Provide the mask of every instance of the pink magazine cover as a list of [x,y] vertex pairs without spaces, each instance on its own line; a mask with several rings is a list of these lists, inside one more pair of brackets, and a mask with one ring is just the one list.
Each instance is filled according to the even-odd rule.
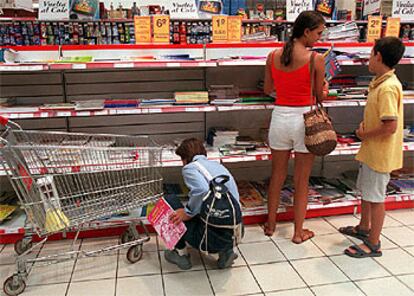
[[174,225],[174,223],[170,222],[169,217],[174,211],[166,201],[162,197],[156,204],[152,211],[149,214],[147,218],[158,234],[163,240],[165,244],[168,249],[172,250],[187,230],[185,225],[182,221],[179,225]]

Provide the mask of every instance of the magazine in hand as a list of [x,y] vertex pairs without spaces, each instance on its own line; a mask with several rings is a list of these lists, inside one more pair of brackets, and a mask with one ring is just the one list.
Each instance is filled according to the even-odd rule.
[[168,249],[172,250],[187,230],[185,225],[182,221],[180,224],[176,225],[169,220],[170,215],[174,213],[174,211],[168,203],[162,198],[161,198],[149,214],[147,218],[158,234],[162,239]]
[[325,77],[327,81],[329,81],[334,77],[341,72],[341,69],[336,57],[336,55],[333,51],[331,47],[329,50],[324,53],[325,63]]

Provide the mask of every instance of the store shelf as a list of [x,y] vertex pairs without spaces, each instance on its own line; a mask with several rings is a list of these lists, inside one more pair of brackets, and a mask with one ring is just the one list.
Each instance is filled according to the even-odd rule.
[[[141,220],[148,225],[146,218],[141,215],[140,210],[135,210],[129,216],[119,217],[114,217],[109,219],[96,221],[92,222],[90,231],[87,225],[85,226],[86,230],[82,232],[82,237],[91,237],[115,235],[119,235],[125,229],[124,222],[132,220]],[[316,205],[314,204],[308,205],[307,218],[311,218],[344,214],[354,214],[360,211],[360,201],[355,198],[349,198],[351,200],[323,205]],[[14,214],[13,218],[0,226],[0,244],[13,243],[22,237],[25,232],[24,226],[25,220],[25,213],[21,211],[18,213]],[[414,208],[414,194],[397,194],[386,197],[385,204],[387,210],[391,210],[405,208]],[[267,218],[267,208],[265,206],[252,209],[243,209],[243,221],[245,225],[265,222]],[[293,208],[282,206],[278,210],[278,221],[293,220]],[[74,232],[68,232],[66,237],[70,238],[74,236]],[[52,239],[61,239],[62,235],[53,235]]]

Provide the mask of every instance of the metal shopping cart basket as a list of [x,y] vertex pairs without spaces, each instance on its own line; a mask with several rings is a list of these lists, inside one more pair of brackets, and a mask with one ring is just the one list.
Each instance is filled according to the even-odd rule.
[[[5,280],[3,290],[8,295],[17,295],[25,291],[25,282],[29,272],[28,268],[32,263],[49,264],[93,256],[121,249],[127,249],[127,259],[133,264],[142,257],[142,244],[149,240],[148,232],[141,220],[127,219],[123,222],[128,226],[122,236],[121,243],[92,251],[77,251],[73,246],[81,231],[93,227],[94,223],[115,214],[139,208],[157,200],[162,196],[162,178],[160,174],[162,148],[158,146],[147,136],[130,136],[57,132],[31,131],[22,130],[17,124],[0,116],[0,124],[7,127],[0,137],[0,158],[12,185],[26,214],[29,223],[26,237],[14,246],[19,255],[16,260],[17,272]],[[27,256],[33,249],[45,243],[50,235],[57,233],[64,233],[72,230],[76,233],[70,250],[49,256],[31,259]],[[31,243],[31,234],[36,234],[42,239],[37,243]],[[140,235],[136,227],[139,222],[143,228],[146,236]]]

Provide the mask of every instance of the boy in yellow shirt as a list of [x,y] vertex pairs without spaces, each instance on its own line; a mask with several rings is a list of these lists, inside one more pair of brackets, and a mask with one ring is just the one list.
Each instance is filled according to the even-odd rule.
[[339,228],[340,232],[363,240],[362,244],[352,246],[345,250],[345,254],[354,258],[375,257],[382,256],[380,239],[385,213],[385,207],[384,203],[387,185],[390,179],[390,172],[402,167],[403,161],[403,103],[402,86],[394,72],[394,66],[398,64],[403,55],[405,48],[400,39],[393,37],[385,37],[376,41],[371,53],[369,61],[369,71],[376,76],[370,84],[368,97],[364,112],[364,118],[356,132],[357,136],[361,139],[362,144],[356,158],[360,163],[357,185],[362,194],[361,213],[361,219],[359,225]]

